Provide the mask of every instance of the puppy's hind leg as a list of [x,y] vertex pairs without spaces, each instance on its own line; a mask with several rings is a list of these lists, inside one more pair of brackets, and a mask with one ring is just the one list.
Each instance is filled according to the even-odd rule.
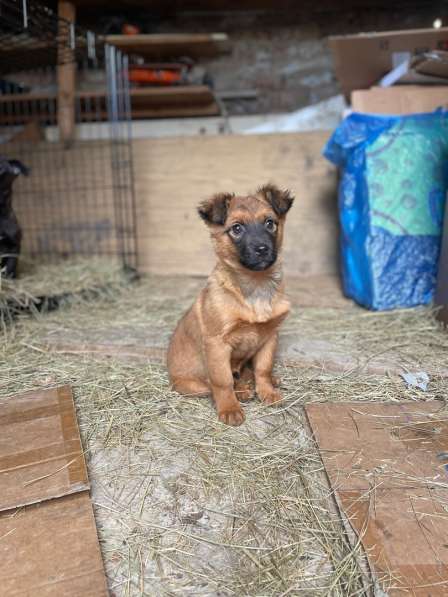
[[211,393],[209,386],[201,380],[196,378],[180,377],[172,380],[172,388],[179,393],[185,395],[198,395],[203,396]]
[[171,385],[172,389],[182,394],[189,395],[206,395],[211,393],[210,387],[207,383],[207,377],[201,356],[201,351],[199,345],[200,340],[194,332],[199,328],[194,309],[190,309],[180,321],[171,339],[167,356],[167,363]]
[[254,396],[254,373],[250,363],[244,365],[240,373],[233,373],[234,381],[234,387],[236,396],[239,401],[245,402],[251,400]]

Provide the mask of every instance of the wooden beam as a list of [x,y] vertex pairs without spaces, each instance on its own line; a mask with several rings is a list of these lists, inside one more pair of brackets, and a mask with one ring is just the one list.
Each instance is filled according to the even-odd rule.
[[206,105],[173,105],[164,107],[140,108],[132,108],[132,119],[146,119],[191,117],[210,116],[216,116],[220,113],[218,105],[214,102]]
[[225,33],[199,34],[177,34],[150,34],[128,35],[109,35],[105,37],[105,41],[112,45],[127,53],[137,54],[151,59],[160,58],[171,58],[185,55],[195,57],[211,57],[230,50],[230,46],[228,37]]
[[[156,87],[136,88],[130,89],[130,94],[132,99],[139,103],[141,102],[153,105],[178,104],[207,104],[214,100],[214,96],[209,87],[200,85],[196,86],[189,86]],[[0,103],[3,104],[10,102],[28,102],[56,99],[56,95],[51,92],[36,92],[32,93],[9,94],[0,95]],[[73,95],[81,99],[90,98],[106,98],[106,91],[97,90],[95,91],[79,91]]]
[[[76,64],[74,60],[69,62],[66,61],[58,66],[57,76],[58,80],[58,122],[60,138],[64,143],[69,143],[74,139],[75,123],[75,100],[76,78]],[[75,6],[71,1],[63,0],[59,0],[58,5],[58,16],[63,19],[75,24],[76,12]],[[59,35],[69,44],[67,37],[70,33],[65,26],[60,26]]]
[[[157,118],[183,116],[213,116],[219,114],[219,107],[214,98],[213,92],[206,86],[175,86],[171,87],[131,89],[131,106],[133,118]],[[46,113],[42,108],[39,114],[39,120],[43,123],[54,123],[54,117],[55,105],[61,101],[61,94],[56,95],[51,93],[32,93],[28,94],[16,94],[0,95],[0,124],[22,124],[36,119],[31,108],[34,102],[39,102],[47,107]],[[105,91],[84,91],[74,93],[70,105],[75,105],[75,100],[78,101],[81,121],[105,120],[107,116]],[[62,118],[59,104],[57,111],[61,140],[65,142],[69,141],[73,138],[74,128],[64,128],[64,135],[60,126],[68,126],[69,122],[74,124],[74,113],[73,120],[68,121],[70,114],[62,109]],[[19,105],[23,108],[15,112],[1,107],[10,104]],[[63,108],[70,107],[66,104]]]
[[156,87],[138,88],[131,89],[132,104],[154,105],[155,104],[164,106],[174,104],[188,105],[193,104],[208,104],[214,100],[213,94],[209,87],[200,85],[196,86],[189,86]]

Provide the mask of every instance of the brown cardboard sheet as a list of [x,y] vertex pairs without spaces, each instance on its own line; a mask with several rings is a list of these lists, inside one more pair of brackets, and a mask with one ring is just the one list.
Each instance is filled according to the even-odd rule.
[[76,418],[71,390],[68,385],[56,388],[31,392],[2,399],[0,405],[0,593],[7,596],[59,597],[102,597],[108,594],[89,492],[88,478]]
[[0,594],[10,597],[16,596],[43,597],[102,597],[108,594],[90,498],[86,491],[0,513]]
[[448,51],[438,51],[434,51],[415,56],[412,62],[412,66],[417,73],[428,76],[448,80]]
[[361,539],[372,568],[390,595],[411,594],[421,596],[439,596],[448,594],[448,418],[441,415],[443,405],[437,402],[389,404],[359,403],[310,404],[306,406],[307,415],[338,504]]
[[412,55],[433,50],[445,50],[448,46],[448,27],[436,29],[419,29],[383,32],[363,33],[355,35],[329,37],[329,44],[333,54],[335,71],[343,92],[348,99],[354,89],[366,89],[374,85],[387,73],[393,69],[393,54],[406,52]]
[[351,95],[351,101],[352,109],[357,112],[376,114],[395,115],[418,113],[431,112],[441,107],[448,108],[448,85],[444,86],[431,86],[399,85],[386,88],[375,87],[367,90],[355,90]]
[[8,398],[0,402],[0,511],[84,490],[89,488],[88,480],[70,387],[64,386],[47,390],[35,391]]

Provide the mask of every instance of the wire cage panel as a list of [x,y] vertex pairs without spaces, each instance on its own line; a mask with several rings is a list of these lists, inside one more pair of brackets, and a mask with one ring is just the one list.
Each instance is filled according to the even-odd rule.
[[[61,20],[48,10],[33,2],[23,3],[27,8],[28,33],[33,30],[32,41],[28,38],[23,19],[17,3],[12,0],[2,0],[1,9],[14,3],[16,11],[9,11],[9,20],[0,22],[0,155],[19,160],[30,170],[29,176],[18,176],[13,185],[13,207],[22,228],[22,257],[47,261],[74,256],[107,256],[118,259],[126,266],[137,268],[137,230],[134,193],[128,73],[128,58],[112,46],[102,44],[89,32],[84,34],[77,29],[67,38],[69,46],[61,51]],[[70,55],[76,70],[77,88],[73,98],[74,131],[69,141],[61,133],[58,105],[61,95],[57,85],[59,65],[68,63]],[[47,45],[31,63],[33,67],[17,69],[18,62],[12,59],[16,52],[22,61],[24,53],[31,54],[37,41]],[[51,26],[39,37],[39,22],[33,20],[35,14],[41,15],[43,10],[46,19],[51,19]],[[11,60],[6,67],[5,56]]]

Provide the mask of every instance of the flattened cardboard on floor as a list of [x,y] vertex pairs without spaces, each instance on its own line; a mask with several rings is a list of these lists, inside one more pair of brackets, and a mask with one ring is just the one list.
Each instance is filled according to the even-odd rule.
[[64,387],[32,392],[12,397],[0,403],[0,511],[88,489],[89,485],[70,388]]
[[0,565],[1,595],[54,596],[104,596],[108,594],[92,508],[88,491],[89,485],[70,386],[32,392],[10,397],[0,402]]
[[88,493],[82,492],[43,502],[22,508],[0,513],[0,564],[1,594],[6,596],[53,597],[102,597],[108,595],[103,566],[97,538],[91,503]]
[[356,491],[338,491],[338,501],[356,532],[361,537],[370,562],[387,591],[389,597],[408,595],[423,597],[447,596],[448,592],[448,550],[445,545],[448,534],[448,523],[447,514],[443,506],[446,501],[446,491],[439,493],[435,488],[389,489],[378,488],[373,495]]
[[413,595],[446,595],[448,591],[448,515],[446,511],[448,500],[448,418],[441,415],[442,404],[437,402],[390,404],[354,403],[310,404],[306,406],[307,415],[338,503],[359,535],[373,569],[391,595],[402,595],[405,588]]
[[417,113],[431,112],[441,107],[448,108],[448,85],[442,86],[431,86],[399,85],[386,88],[375,87],[367,90],[357,90],[352,93],[351,98],[352,109],[356,112],[391,115],[399,115]]
[[366,89],[375,84],[394,67],[393,58],[394,54],[405,52],[416,54],[432,50],[445,50],[448,46],[448,27],[436,29],[420,29],[372,33],[361,33],[357,35],[337,36],[329,37],[329,44],[333,54],[336,74],[343,92],[348,99],[352,91],[358,89]]

